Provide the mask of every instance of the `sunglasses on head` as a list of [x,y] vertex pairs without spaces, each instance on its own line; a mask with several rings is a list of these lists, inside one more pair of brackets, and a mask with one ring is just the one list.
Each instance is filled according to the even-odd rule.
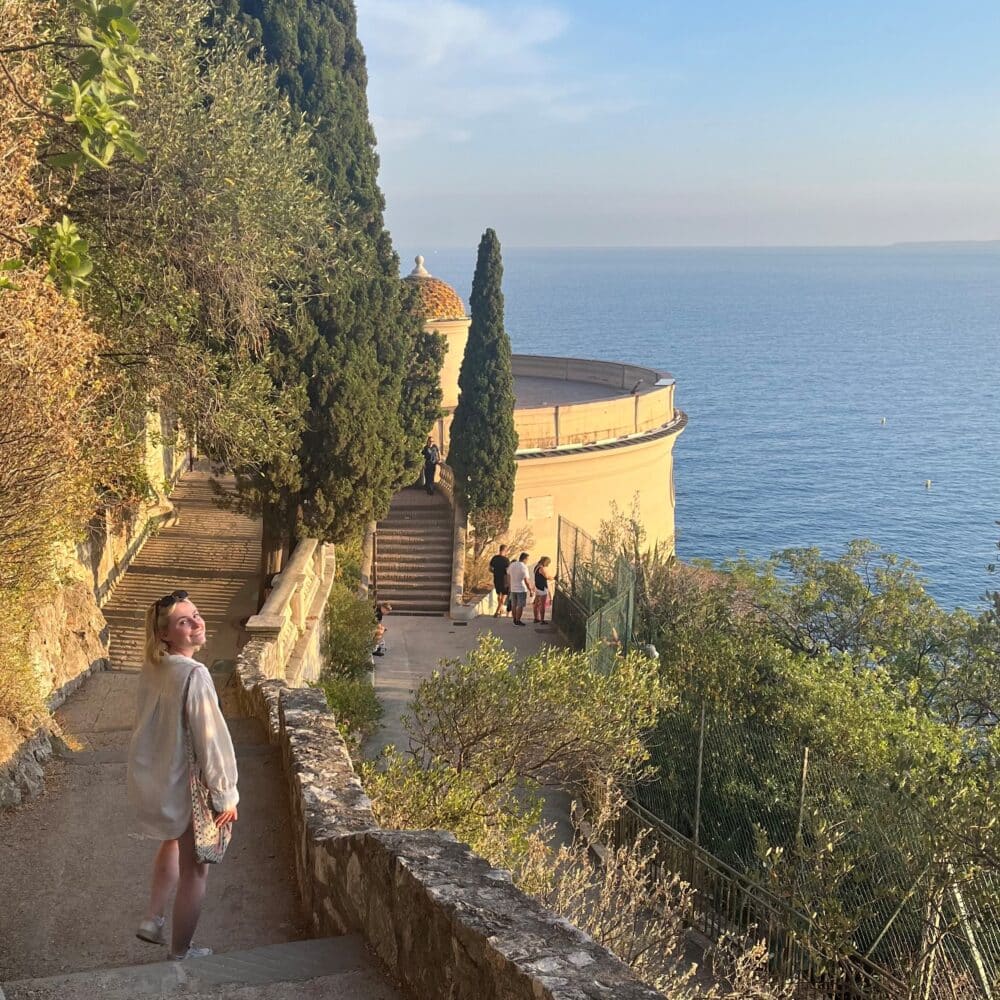
[[164,610],[172,606],[176,603],[184,600],[188,598],[188,592],[183,590],[175,590],[175,591],[157,600],[156,605],[157,609]]

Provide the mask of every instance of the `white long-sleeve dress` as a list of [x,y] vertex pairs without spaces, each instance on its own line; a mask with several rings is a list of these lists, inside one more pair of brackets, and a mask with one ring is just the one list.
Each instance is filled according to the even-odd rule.
[[238,804],[236,760],[231,739],[210,674],[204,665],[189,657],[167,653],[158,666],[145,664],[140,676],[136,723],[129,749],[127,784],[129,800],[135,815],[138,832],[162,840],[178,838],[191,822],[191,807],[188,760],[186,751],[182,700],[188,677],[187,714],[195,756],[217,812],[229,810]]

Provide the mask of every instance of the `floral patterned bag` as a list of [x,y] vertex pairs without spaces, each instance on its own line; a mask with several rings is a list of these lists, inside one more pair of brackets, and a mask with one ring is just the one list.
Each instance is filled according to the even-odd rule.
[[198,862],[214,864],[221,862],[231,839],[231,825],[226,825],[221,828],[217,827],[210,792],[201,777],[187,720],[187,685],[184,694],[184,709],[183,713],[186,749],[189,763],[189,781],[192,806],[192,819],[196,858]]

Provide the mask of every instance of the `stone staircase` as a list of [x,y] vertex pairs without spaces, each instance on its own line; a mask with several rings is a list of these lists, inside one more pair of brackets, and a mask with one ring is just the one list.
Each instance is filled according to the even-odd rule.
[[[206,469],[184,476],[172,495],[178,519],[176,526],[162,529],[147,540],[142,551],[118,583],[103,612],[111,631],[110,665],[113,670],[139,670],[143,661],[144,612],[151,602],[179,588],[188,590],[210,627],[209,653],[200,657],[209,665],[220,641],[236,644],[240,637],[240,617],[254,612],[260,547],[259,525],[254,520],[220,509],[217,502],[216,489]],[[219,483],[224,490],[234,488],[229,476]]]
[[193,1000],[216,998],[240,1000],[400,1000],[400,995],[378,968],[358,935],[282,943],[181,962],[167,962],[112,968],[4,983],[0,995],[8,1000],[129,1000],[140,997],[183,997]]
[[394,614],[445,616],[450,608],[453,551],[453,515],[448,499],[439,492],[429,497],[421,487],[410,487],[395,496],[387,518],[378,523],[376,537],[375,587],[377,600],[391,602]]

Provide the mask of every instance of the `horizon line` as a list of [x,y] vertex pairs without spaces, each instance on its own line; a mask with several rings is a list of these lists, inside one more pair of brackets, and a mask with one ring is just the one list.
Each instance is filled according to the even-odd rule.
[[[611,243],[606,244],[512,243],[505,245],[510,249],[603,250],[741,250],[807,250],[858,249],[949,248],[967,247],[972,248],[1000,247],[1000,238],[976,240],[923,240],[895,241],[887,243],[843,243],[823,244],[801,243],[768,243],[754,244],[732,243],[656,244],[641,244]],[[453,243],[443,243],[429,249],[432,253],[441,250],[464,250],[475,244]],[[420,244],[412,243],[411,248]],[[398,245],[393,241],[394,249]]]

